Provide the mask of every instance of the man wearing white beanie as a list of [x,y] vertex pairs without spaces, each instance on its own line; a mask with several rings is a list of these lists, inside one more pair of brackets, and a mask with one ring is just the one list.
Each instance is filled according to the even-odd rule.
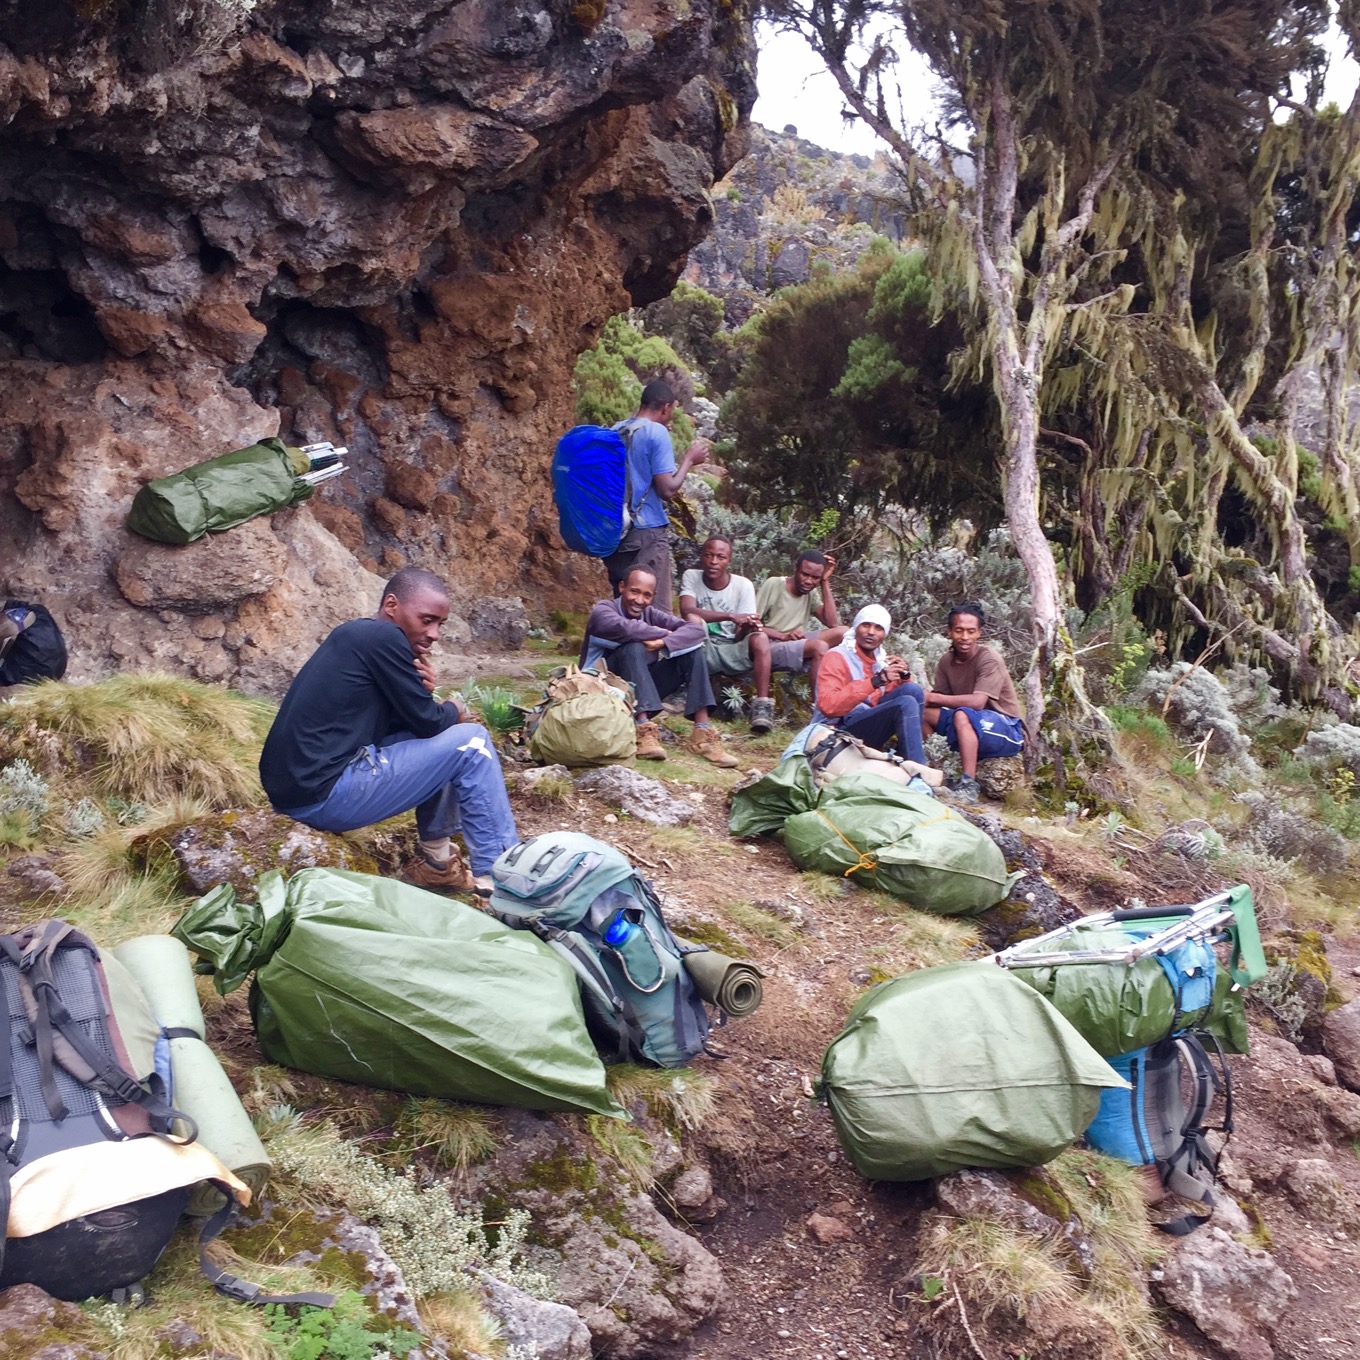
[[883,605],[869,604],[859,610],[852,623],[850,635],[823,658],[817,680],[813,722],[838,728],[882,751],[895,739],[899,756],[927,765],[920,722],[924,693],[920,685],[911,682],[908,663],[899,656],[885,654],[882,644],[891,627],[891,617]]

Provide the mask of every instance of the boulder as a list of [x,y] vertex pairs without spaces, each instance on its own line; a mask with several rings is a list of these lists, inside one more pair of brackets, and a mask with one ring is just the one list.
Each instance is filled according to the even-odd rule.
[[467,623],[473,639],[480,643],[494,643],[508,650],[516,650],[522,646],[531,626],[523,600],[518,597],[482,597],[473,600],[466,612]]
[[[1072,1212],[1061,1218],[1050,1211],[1054,1207],[1064,1205],[1064,1196],[1040,1168],[1015,1177],[997,1171],[965,1169],[940,1178],[935,1184],[937,1205],[945,1212],[957,1217],[981,1218],[998,1223],[1032,1237],[1050,1240],[1065,1250],[1078,1272],[1089,1277],[1095,1266],[1094,1249],[1080,1220]],[[1040,1209],[1037,1199],[1048,1206]]]
[[39,1353],[38,1340],[49,1342],[41,1350],[50,1351],[57,1345],[66,1345],[72,1360],[86,1360],[96,1354],[82,1347],[54,1340],[66,1326],[79,1333],[86,1318],[78,1305],[57,1300],[35,1285],[21,1284],[0,1292],[0,1356],[32,1357]]
[[1304,1158],[1289,1163],[1283,1178],[1284,1188],[1297,1209],[1310,1223],[1332,1227],[1353,1236],[1360,1233],[1360,1206],[1327,1160],[1320,1158]]
[[591,1333],[578,1313],[572,1307],[535,1298],[519,1289],[484,1273],[478,1272],[478,1291],[486,1310],[500,1322],[502,1338],[507,1344],[542,1360],[588,1360],[592,1353]]
[[1360,1091],[1360,999],[1355,999],[1329,1012],[1321,1023],[1324,1047],[1334,1066],[1337,1080],[1352,1091]]
[[136,538],[118,557],[114,571],[119,590],[128,602],[143,609],[168,609],[205,614],[272,589],[283,574],[288,558],[287,546],[272,532],[268,519],[262,517],[222,533],[208,535],[189,545],[173,546]]
[[266,809],[231,810],[195,821],[176,830],[152,832],[133,841],[133,854],[144,863],[168,851],[173,859],[185,891],[201,895],[224,883],[251,895],[261,874],[275,868],[287,874],[318,866],[376,872],[376,862],[359,847],[341,837],[316,830]]
[[21,884],[25,896],[36,897],[46,894],[63,894],[67,891],[65,881],[54,871],[50,857],[40,854],[23,855],[9,862],[7,873]]
[[1289,1275],[1264,1251],[1241,1244],[1220,1227],[1208,1226],[1172,1242],[1162,1266],[1153,1272],[1154,1286],[1164,1305],[1188,1317],[1229,1360],[1274,1360],[1273,1340],[1277,1322],[1298,1291]]
[[576,787],[584,792],[592,794],[631,817],[657,826],[670,827],[683,825],[692,820],[696,812],[694,804],[687,799],[675,797],[660,783],[624,766],[614,765],[588,771],[575,779]]
[[982,794],[987,798],[1002,801],[1007,794],[1025,785],[1024,758],[1017,756],[1006,756],[979,761],[976,776]]

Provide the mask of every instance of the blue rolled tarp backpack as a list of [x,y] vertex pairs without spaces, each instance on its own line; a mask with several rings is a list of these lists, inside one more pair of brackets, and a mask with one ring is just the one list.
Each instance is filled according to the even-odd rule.
[[628,462],[629,445],[640,420],[634,417],[612,428],[596,425],[578,425],[567,432],[558,442],[551,465],[553,492],[559,515],[559,531],[568,548],[602,559],[613,554],[631,527],[646,488],[636,495],[632,486]]

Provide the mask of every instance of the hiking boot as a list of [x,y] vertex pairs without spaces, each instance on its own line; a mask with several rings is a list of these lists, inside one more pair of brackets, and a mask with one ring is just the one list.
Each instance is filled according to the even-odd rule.
[[655,723],[648,721],[636,725],[636,759],[665,761],[666,754],[660,740],[659,729]]
[[479,889],[476,880],[457,850],[451,852],[449,860],[442,866],[422,852],[406,865],[401,875],[401,881],[430,891],[450,893],[475,893]]
[[712,729],[695,726],[686,742],[686,750],[689,754],[696,755],[722,768],[735,768],[739,763],[738,759],[724,750],[717,734]]
[[972,776],[962,774],[957,777],[946,782],[944,787],[953,797],[956,801],[967,804],[975,804],[980,801],[981,791],[978,781]]
[[774,700],[770,697],[757,697],[752,700],[750,728],[753,733],[763,734],[772,730],[775,720]]

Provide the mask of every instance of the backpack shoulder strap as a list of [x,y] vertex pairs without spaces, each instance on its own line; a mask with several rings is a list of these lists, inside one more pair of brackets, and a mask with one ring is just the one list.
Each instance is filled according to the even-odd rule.
[[[1180,1130],[1181,1142],[1156,1163],[1162,1180],[1171,1192],[1183,1198],[1204,1204],[1212,1211],[1215,1201],[1213,1190],[1216,1179],[1218,1158],[1207,1142],[1204,1119],[1217,1092],[1224,1094],[1224,1118],[1218,1129],[1232,1135],[1233,1121],[1231,1077],[1217,1039],[1211,1036],[1219,1055],[1219,1072],[1215,1068],[1199,1036],[1194,1033],[1185,1033],[1172,1040],[1178,1060],[1192,1076],[1194,1093]],[[1208,1221],[1211,1215],[1189,1214],[1158,1227],[1172,1236],[1185,1236]]]
[[633,437],[646,421],[643,417],[633,416],[614,426],[614,430],[622,436],[625,448],[625,506],[631,519],[637,512],[648,491],[650,484],[642,489],[641,493],[635,497],[632,483],[631,448]]

